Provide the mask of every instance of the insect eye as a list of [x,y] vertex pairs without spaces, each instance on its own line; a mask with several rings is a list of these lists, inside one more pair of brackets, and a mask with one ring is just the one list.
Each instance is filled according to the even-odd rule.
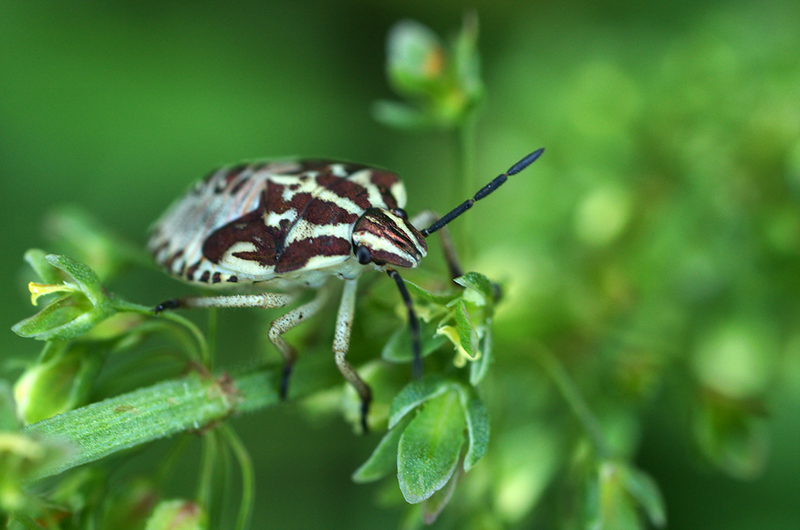
[[408,218],[407,212],[404,209],[398,208],[391,210],[393,214],[399,217],[404,220],[407,220]]
[[365,265],[371,262],[372,258],[371,252],[364,246],[359,246],[356,251],[356,256],[360,264]]

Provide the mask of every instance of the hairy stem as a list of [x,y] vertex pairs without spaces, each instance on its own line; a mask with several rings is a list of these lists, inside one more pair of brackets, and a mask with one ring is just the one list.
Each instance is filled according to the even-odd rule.
[[[65,458],[42,470],[35,479],[57,474],[76,466],[95,461],[116,452],[189,430],[200,430],[211,426],[234,414],[254,411],[280,402],[277,389],[280,376],[276,370],[261,369],[233,377],[225,376],[214,378],[193,373],[180,379],[166,381],[55,416],[27,426],[22,430],[27,434],[61,440],[72,448]],[[298,371],[293,381],[292,398],[306,395],[330,386],[332,370],[327,367],[309,365]]]

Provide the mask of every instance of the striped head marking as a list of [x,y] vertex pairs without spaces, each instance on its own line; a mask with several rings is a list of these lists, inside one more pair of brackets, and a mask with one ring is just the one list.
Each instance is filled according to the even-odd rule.
[[365,265],[371,262],[379,266],[388,265],[409,268],[416,267],[427,252],[427,246],[424,238],[420,232],[410,224],[404,211],[400,209],[389,210],[381,208],[369,208],[358,220],[354,227],[352,239],[353,247],[359,262]]

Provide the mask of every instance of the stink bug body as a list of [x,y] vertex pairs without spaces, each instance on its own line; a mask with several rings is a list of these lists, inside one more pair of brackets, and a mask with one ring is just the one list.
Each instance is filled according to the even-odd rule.
[[[172,274],[188,282],[214,287],[238,287],[246,293],[169,300],[155,307],[155,312],[182,307],[283,307],[294,301],[294,295],[263,291],[275,289],[291,293],[299,287],[319,289],[315,299],[286,313],[270,325],[269,338],[286,359],[280,393],[285,398],[290,373],[297,353],[280,336],[318,311],[328,297],[327,281],[332,275],[346,281],[337,318],[333,348],[337,367],[358,392],[362,402],[362,425],[366,431],[366,415],[372,392],[346,360],[354,312],[357,277],[368,268],[383,271],[395,280],[408,309],[416,372],[421,368],[418,324],[409,294],[396,268],[415,268],[427,252],[425,237],[438,230],[504,183],[508,176],[521,171],[540,156],[544,149],[536,150],[486,185],[473,197],[441,218],[422,216],[436,222],[419,231],[405,214],[406,193],[402,182],[395,173],[365,165],[320,160],[286,161],[239,165],[214,171],[171,206],[153,228],[148,245],[157,262]],[[452,251],[446,251],[452,275],[460,274]]]

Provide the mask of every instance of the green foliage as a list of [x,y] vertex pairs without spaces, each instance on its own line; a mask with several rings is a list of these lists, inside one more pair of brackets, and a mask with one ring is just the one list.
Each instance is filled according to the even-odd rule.
[[[24,320],[12,327],[13,331],[21,336],[35,338],[41,340],[64,340],[80,336],[114,313],[113,305],[106,295],[97,275],[87,266],[64,256],[50,254],[46,255],[42,250],[34,249],[26,253],[26,260],[33,263],[32,267],[40,274],[43,280],[54,282],[49,284],[29,283],[32,303],[36,305],[39,297],[55,293],[63,293],[34,316]],[[47,271],[45,263],[49,263],[56,271]]]
[[[171,525],[174,515],[198,527],[378,526],[397,518],[406,529],[432,522],[443,528],[642,528],[669,525],[732,528],[746,516],[772,528],[791,527],[797,519],[794,485],[798,471],[796,437],[800,347],[797,270],[800,256],[800,130],[797,13],[792,2],[772,0],[763,5],[625,5],[596,16],[597,6],[584,2],[545,10],[478,1],[484,56],[479,58],[477,17],[465,17],[463,27],[449,41],[419,22],[403,21],[390,30],[385,74],[399,101],[378,101],[372,114],[386,126],[425,133],[411,138],[367,122],[363,103],[376,97],[375,34],[398,7],[387,4],[298,4],[228,19],[229,13],[198,4],[189,13],[163,6],[156,17],[130,7],[87,8],[9,4],[0,17],[0,113],[4,134],[5,225],[7,322],[26,315],[13,286],[21,253],[40,239],[36,208],[67,200],[85,205],[102,223],[72,207],[42,216],[53,253],[31,249],[24,257],[37,275],[30,290],[43,309],[15,326],[16,333],[44,341],[40,353],[9,332],[0,369],[0,509],[12,528],[141,528]],[[279,369],[255,359],[267,343],[251,341],[274,315],[221,310],[219,330],[202,313],[152,315],[151,304],[184,292],[156,275],[142,247],[119,238],[106,225],[137,239],[177,191],[218,162],[263,155],[334,156],[396,168],[405,176],[411,214],[427,206],[444,212],[521,154],[541,145],[548,149],[532,175],[519,176],[452,225],[458,249],[470,272],[450,284],[438,263],[439,243],[431,237],[427,262],[406,281],[419,315],[426,377],[410,381],[411,348],[404,307],[383,283],[363,281],[349,358],[376,392],[368,423],[375,437],[363,439],[335,426],[342,417],[357,431],[359,403],[329,360],[330,329],[325,315],[288,338],[300,353],[291,388],[305,422],[276,412],[235,420],[238,415],[278,405]],[[429,27],[451,27],[455,15],[437,4],[418,5]],[[374,505],[340,483],[356,462],[365,462],[352,474],[361,492],[377,492]],[[373,31],[342,31],[367,21]],[[440,138],[450,132],[455,154]],[[476,108],[487,111],[476,126]]]
[[407,99],[408,103],[389,101],[378,101],[374,107],[374,115],[377,120],[392,127],[411,130],[432,127],[448,129],[462,125],[469,117],[483,96],[484,90],[480,72],[480,63],[477,48],[477,17],[473,14],[464,17],[464,26],[447,47],[432,30],[416,21],[405,20],[395,24],[389,33],[387,47],[387,73],[390,84],[397,94]]

